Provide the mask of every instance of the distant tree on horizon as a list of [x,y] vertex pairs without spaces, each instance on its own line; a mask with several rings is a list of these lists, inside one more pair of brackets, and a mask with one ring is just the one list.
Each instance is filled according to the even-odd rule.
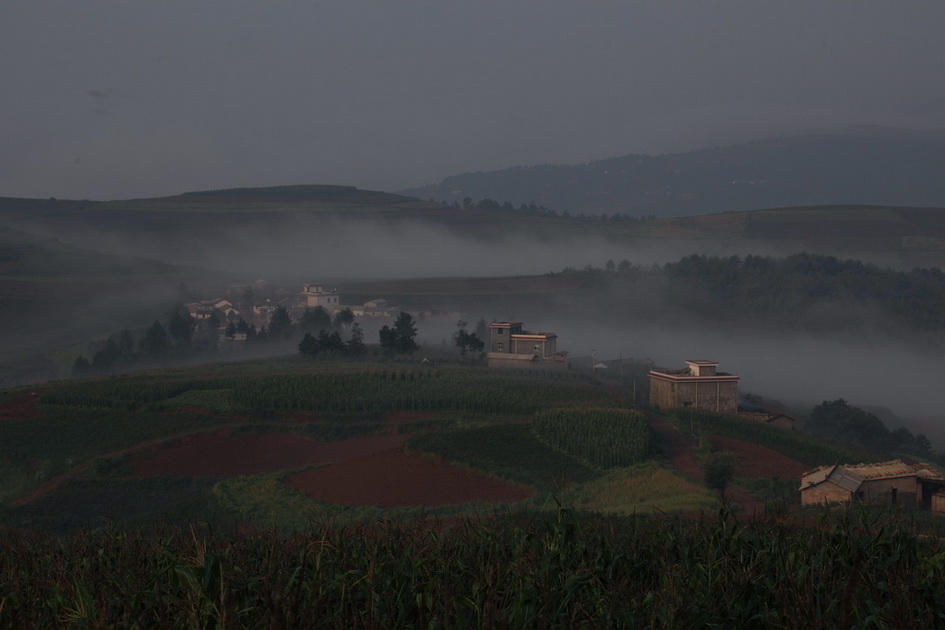
[[409,313],[401,311],[393,326],[384,325],[379,332],[379,341],[385,356],[392,357],[398,354],[412,354],[418,350],[419,346],[415,340],[417,330],[412,317]]

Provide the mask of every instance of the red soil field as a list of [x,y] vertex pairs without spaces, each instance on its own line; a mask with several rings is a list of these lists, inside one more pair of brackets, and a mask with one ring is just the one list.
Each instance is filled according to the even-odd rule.
[[811,468],[774,450],[728,437],[712,436],[712,444],[716,449],[730,451],[735,454],[736,462],[735,476],[757,479],[775,477],[786,479],[795,478],[799,481],[802,474]]
[[382,507],[431,507],[475,502],[498,503],[512,503],[528,498],[534,493],[532,489],[483,476],[450,463],[443,459],[405,452],[401,449],[393,449],[364,457],[292,475],[285,480],[290,486],[313,498],[339,504],[365,506],[370,505]]
[[39,397],[39,393],[35,392],[27,395],[10,400],[0,405],[0,421],[4,420],[27,419],[34,418],[39,415],[39,411],[36,407]]
[[161,445],[146,448],[136,455],[133,461],[133,475],[142,477],[168,475],[217,477],[221,478],[277,471],[308,465],[343,461],[400,446],[408,436],[404,434],[389,434],[357,438],[335,442],[322,442],[309,437],[290,433],[248,434],[231,435],[229,428],[216,431],[183,437]]

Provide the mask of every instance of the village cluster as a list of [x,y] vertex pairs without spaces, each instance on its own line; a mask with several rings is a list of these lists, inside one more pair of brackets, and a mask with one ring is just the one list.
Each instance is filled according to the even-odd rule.
[[[281,308],[285,310],[292,322],[300,322],[307,309],[323,308],[330,318],[347,309],[355,317],[378,318],[394,318],[399,310],[395,307],[389,306],[386,299],[377,298],[358,305],[342,305],[337,289],[326,290],[321,284],[303,284],[301,291],[294,293],[280,289],[275,290],[269,298],[257,302],[255,295],[262,292],[266,285],[262,280],[248,286],[233,286],[228,289],[226,297],[186,303],[184,305],[193,321],[204,322],[216,316],[224,320],[219,323],[221,328],[241,320],[247,325],[261,329],[270,325],[274,313]],[[234,341],[245,341],[247,335],[243,330],[227,337]]]

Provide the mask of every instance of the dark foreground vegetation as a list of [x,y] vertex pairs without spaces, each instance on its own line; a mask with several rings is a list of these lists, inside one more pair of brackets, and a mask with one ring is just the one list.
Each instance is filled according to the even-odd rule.
[[345,529],[322,523],[293,538],[262,531],[238,536],[200,527],[146,533],[104,529],[58,539],[22,532],[0,532],[0,627],[330,627],[366,628],[385,627],[588,627],[663,628],[727,627],[840,628],[854,627],[939,628],[945,619],[945,551],[939,539],[917,536],[917,528],[900,514],[854,508],[791,524],[740,520],[721,510],[717,518],[694,520],[659,518],[607,519],[576,515],[564,509],[541,519],[518,515],[404,525],[389,522]]

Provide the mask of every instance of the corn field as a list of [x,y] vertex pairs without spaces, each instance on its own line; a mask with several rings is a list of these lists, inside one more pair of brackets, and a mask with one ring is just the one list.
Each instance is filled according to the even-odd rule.
[[408,411],[457,410],[497,413],[527,414],[549,405],[588,402],[616,401],[616,397],[579,379],[559,380],[526,375],[499,374],[484,371],[418,370],[384,370],[259,377],[238,386],[233,391],[233,404],[249,413],[265,413],[275,411],[303,411],[336,413]]
[[197,528],[135,533],[108,528],[57,539],[33,533],[0,532],[0,627],[305,628],[493,628],[698,628],[940,628],[945,620],[945,549],[937,538],[921,538],[896,514],[852,509],[807,528],[792,524],[740,521],[723,510],[716,519],[695,520],[648,517],[621,519],[583,516],[562,509],[543,520],[522,515],[409,526],[387,523],[343,529],[322,524],[291,538],[264,531],[240,536]]
[[615,408],[555,408],[536,413],[532,427],[540,439],[554,448],[567,453],[583,463],[594,468],[606,469],[631,465],[642,461],[650,455],[652,444],[651,430],[643,414],[635,410]]

